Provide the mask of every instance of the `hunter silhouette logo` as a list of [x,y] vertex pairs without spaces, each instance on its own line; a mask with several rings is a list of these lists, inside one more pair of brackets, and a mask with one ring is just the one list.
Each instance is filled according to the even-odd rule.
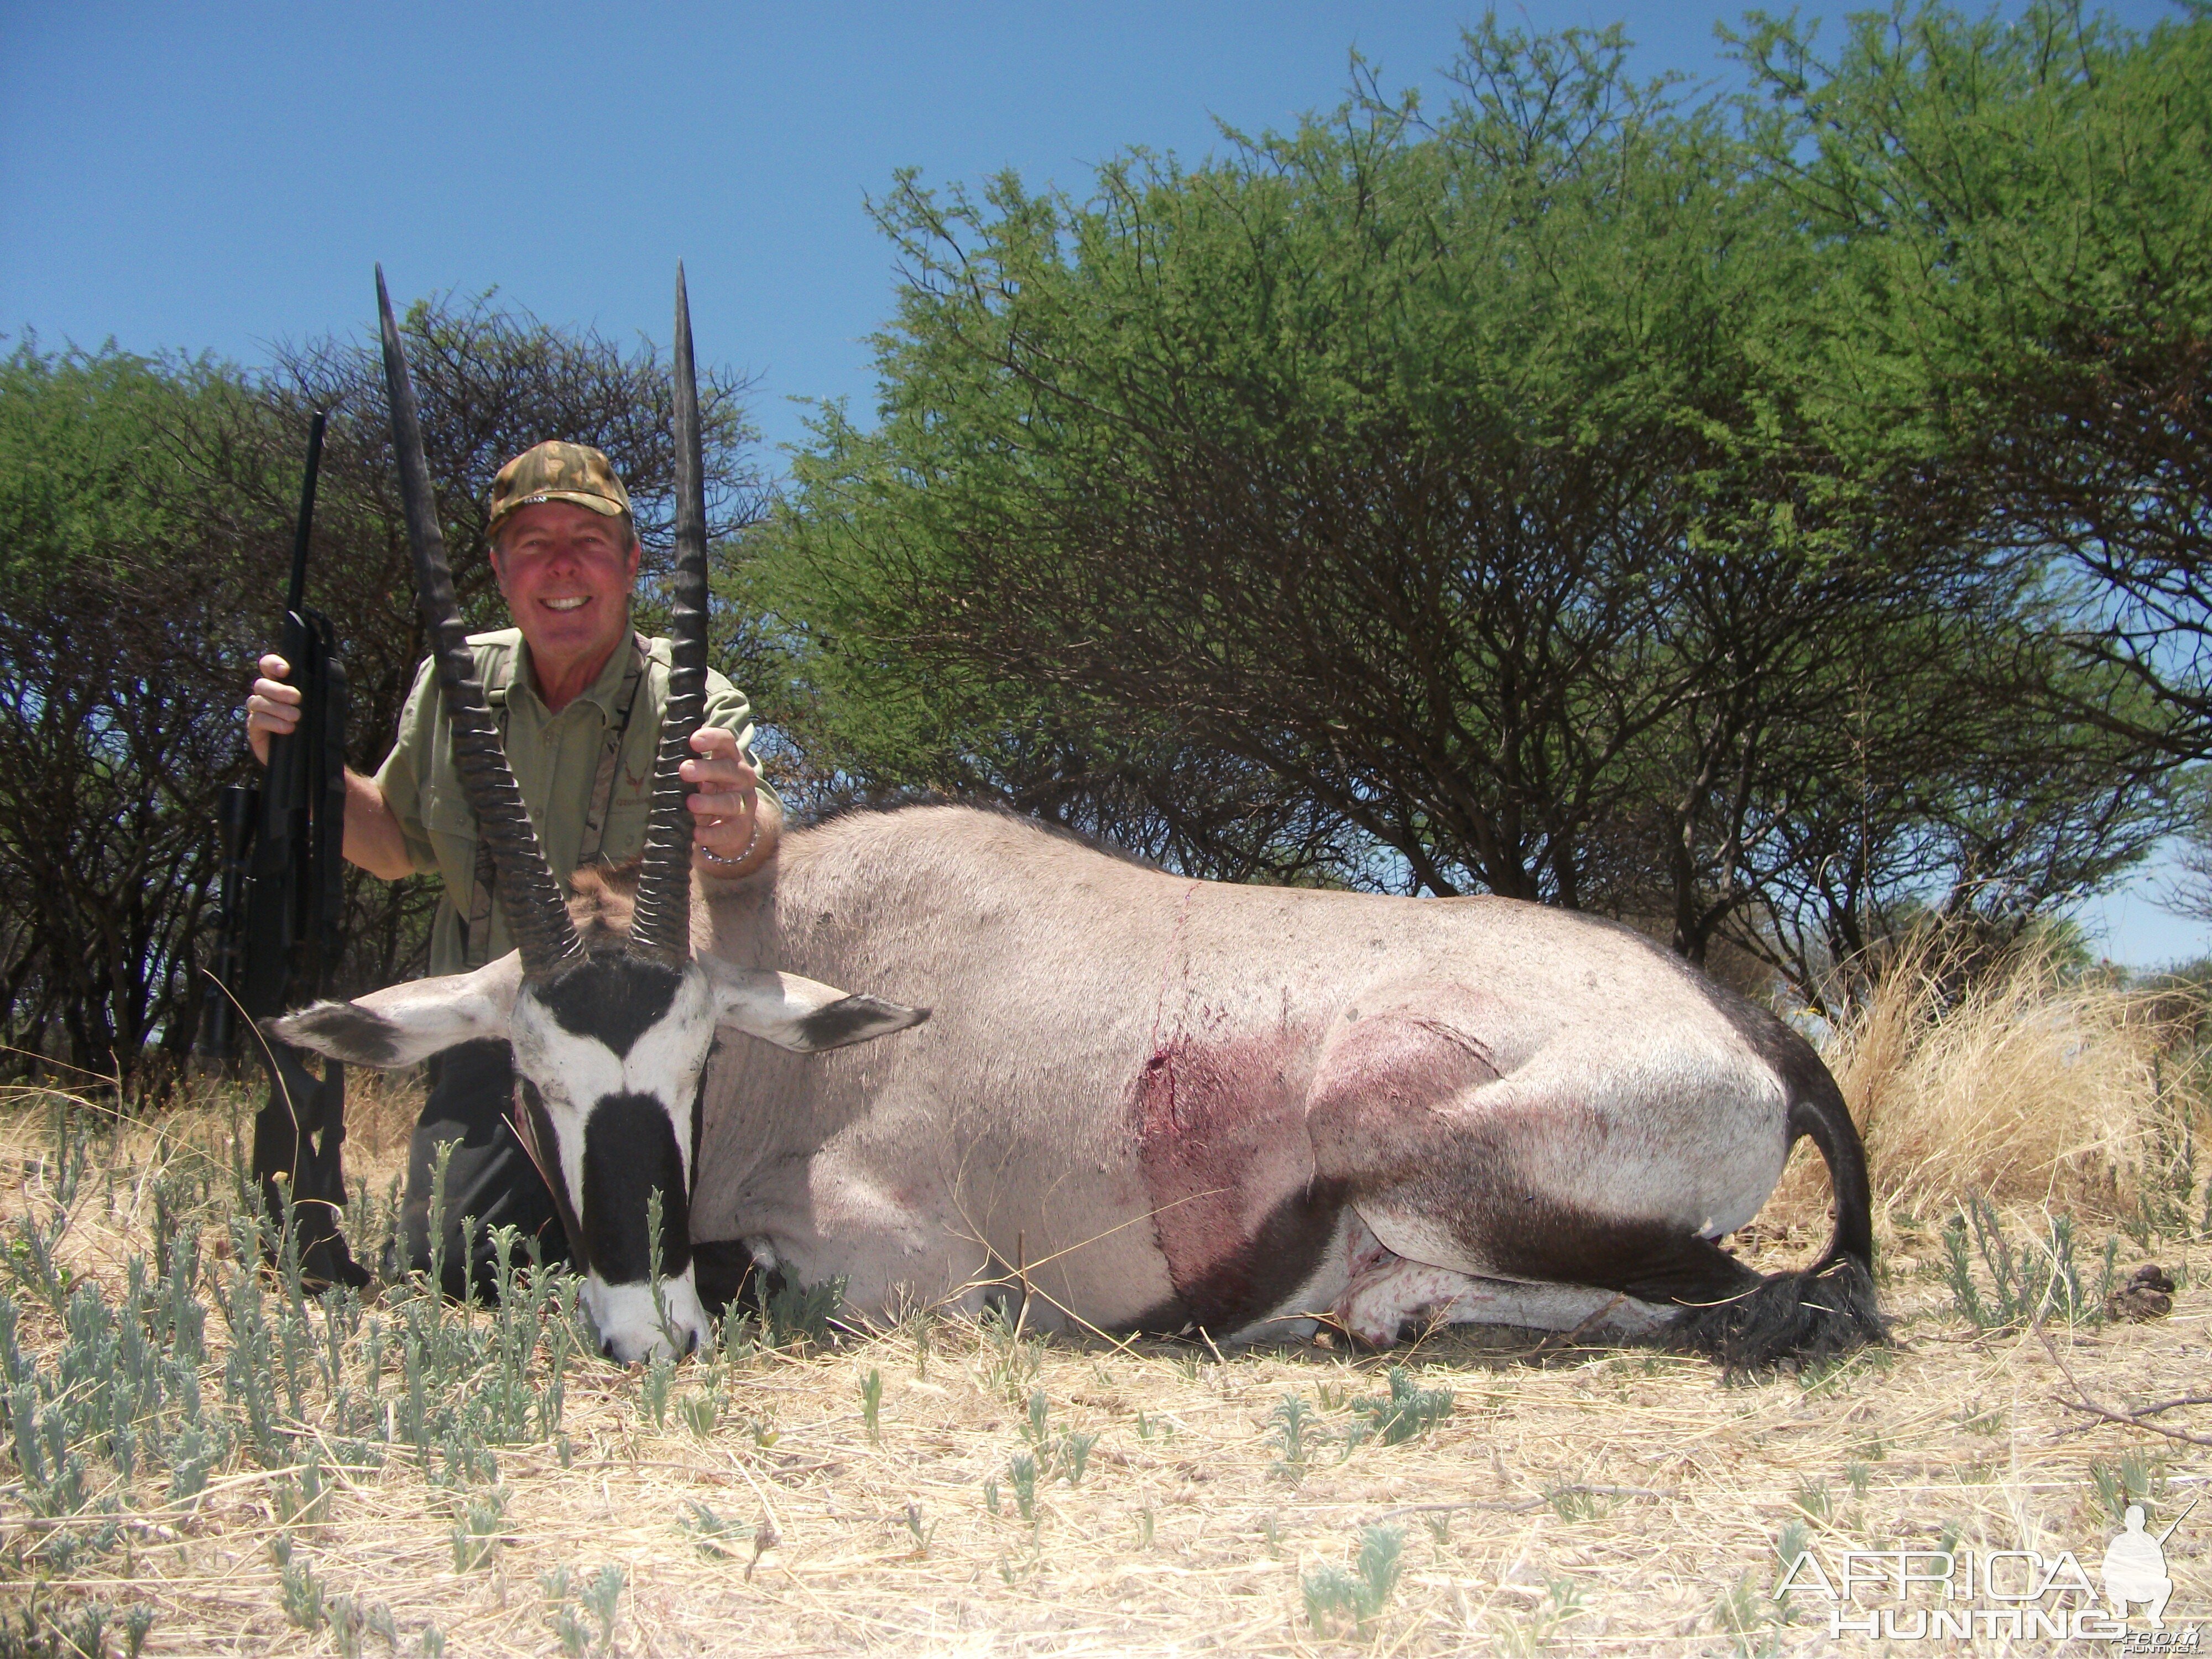
[[2104,1557],[2103,1573],[2107,1599],[2117,1619],[2128,1619],[2130,1603],[2142,1603],[2152,1630],[2166,1628],[2162,1615],[2173,1588],[2164,1559],[2163,1545],[2201,1500],[2201,1492],[2172,1523],[2154,1536],[2145,1530],[2143,1508],[2138,1504],[2129,1504],[2124,1516],[2124,1529],[2112,1540]]

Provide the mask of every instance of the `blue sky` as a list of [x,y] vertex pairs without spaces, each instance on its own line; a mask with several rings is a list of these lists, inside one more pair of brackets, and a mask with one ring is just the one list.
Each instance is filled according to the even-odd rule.
[[[760,374],[759,419],[772,442],[801,435],[793,397],[848,396],[863,413],[872,386],[865,336],[885,317],[893,270],[863,204],[905,165],[937,181],[976,180],[1010,165],[1031,183],[1081,188],[1097,162],[1132,143],[1195,156],[1217,145],[1216,118],[1257,131],[1340,100],[1355,45],[1392,86],[1435,82],[1476,7],[1459,3],[914,6],[606,6],[52,5],[5,0],[0,58],[0,329],[30,324],[46,339],[204,349],[251,362],[272,341],[365,324],[372,262],[383,260],[397,295],[495,286],[549,320],[665,337],[672,265],[687,260],[701,353]],[[1640,3],[1624,11],[1646,72],[1723,73],[1711,30],[1723,7]],[[1614,12],[1558,6],[1528,14],[1537,27],[1614,21]]]
[[[771,445],[801,439],[799,398],[846,397],[865,418],[873,390],[866,336],[887,316],[895,271],[864,206],[904,166],[936,182],[976,181],[1001,168],[1079,191],[1097,161],[1132,144],[1197,157],[1217,146],[1216,120],[1249,130],[1279,127],[1341,99],[1355,46],[1389,86],[1435,88],[1475,3],[1204,3],[874,5],[572,4],[77,3],[0,0],[0,332],[33,328],[45,343],[203,351],[252,364],[276,341],[367,329],[373,262],[383,260],[396,296],[495,288],[546,320],[666,340],[673,263],[686,260],[701,356],[758,376],[756,416]],[[1639,73],[1729,80],[1713,30],[1737,5],[1532,3],[1502,14],[1534,28],[1626,22]],[[2139,963],[2197,952],[2204,933],[2136,901],[2112,911],[2114,954]],[[2157,0],[2126,0],[2111,9],[2137,27],[2169,13]]]

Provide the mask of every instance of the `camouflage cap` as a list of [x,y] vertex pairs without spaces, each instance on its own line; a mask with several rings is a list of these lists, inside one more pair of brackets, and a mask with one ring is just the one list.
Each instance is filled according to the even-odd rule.
[[540,443],[507,462],[498,473],[492,487],[488,535],[495,536],[505,522],[525,507],[547,501],[568,502],[609,517],[630,514],[631,506],[626,489],[605,454],[594,448],[556,440]]

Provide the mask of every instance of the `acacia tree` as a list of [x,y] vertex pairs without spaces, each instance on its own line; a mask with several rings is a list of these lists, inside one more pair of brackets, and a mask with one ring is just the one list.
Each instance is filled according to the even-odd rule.
[[1026,196],[1008,179],[981,205],[903,182],[881,213],[911,276],[884,351],[885,423],[866,435],[832,417],[751,590],[765,613],[816,629],[815,683],[848,708],[890,701],[909,675],[1008,682],[1113,737],[1120,725],[1236,761],[1352,833],[1322,838],[1356,869],[1384,848],[1416,886],[1579,899],[1584,835],[1616,809],[1622,758],[1686,691],[1655,641],[1653,572],[1683,546],[1714,474],[1744,465],[1723,407],[1742,391],[1726,341],[1744,286],[1706,280],[1711,260],[1745,233],[1724,141],[1711,122],[1680,121],[1620,76],[1618,36],[1534,44],[1491,35],[1468,64],[1469,104],[1441,131],[1369,102],[1192,173],[1138,156],[1108,168],[1090,205]]
[[[176,505],[185,491],[163,434],[246,396],[235,380],[208,362],[148,359],[118,352],[42,354],[27,341],[0,368],[0,877],[10,896],[0,982],[6,1042],[104,1076],[129,1069],[149,1037],[175,1028],[188,1007],[197,893],[214,866],[205,780],[225,769],[229,709],[216,702],[203,642],[224,627],[228,559]],[[149,545],[174,550],[166,563],[150,568],[138,555]]]
[[[348,759],[366,771],[381,761],[422,647],[390,457],[379,360],[360,343],[329,338],[285,351],[258,376],[203,362],[18,350],[0,388],[0,878],[21,898],[0,928],[0,990],[9,1043],[49,1060],[160,1085],[191,1047],[202,996],[217,789],[250,775],[237,708],[282,605],[309,409],[331,410],[307,599],[337,623],[355,697]],[[466,612],[481,626],[500,620],[483,541],[484,502],[495,467],[529,444],[556,434],[607,449],[631,489],[649,553],[647,616],[669,540],[672,473],[665,381],[653,351],[550,327],[486,298],[417,302],[404,324],[423,415],[427,450]],[[417,957],[433,896],[423,881],[383,884],[349,871],[343,985],[358,990],[398,977]],[[726,538],[757,510],[738,380],[710,374],[701,389],[715,534]]]
[[[2138,36],[2069,4],[2034,3],[2015,21],[1931,6],[1851,18],[1832,58],[1797,24],[1765,19],[1738,43],[1760,94],[1746,109],[1765,176],[1787,192],[1813,233],[1837,249],[1820,296],[1827,335],[1804,355],[1835,441],[1917,476],[1929,495],[1972,507],[1975,537],[1990,556],[2025,566],[2047,589],[2046,636],[2066,648],[1992,665],[2000,695],[2038,696],[2068,718],[2109,731],[2147,756],[2184,763],[2212,754],[2212,252],[2203,234],[2212,201],[2212,18],[2199,6]],[[2112,672],[2049,673],[2066,659]]]
[[[1481,890],[1654,920],[1692,958],[1730,937],[1804,977],[1909,890],[1987,895],[1989,859],[2032,907],[2139,855],[2156,804],[2130,788],[2110,814],[2044,813],[2045,841],[1977,819],[2020,771],[1984,739],[2006,728],[1962,672],[2025,634],[2024,592],[1970,536],[1978,501],[1918,489],[1827,441],[1799,359],[1825,325],[1806,309],[1832,255],[1715,109],[1683,110],[1624,76],[1619,33],[1531,39],[1487,27],[1469,37],[1454,106],[1434,122],[1371,97],[1197,169],[1136,155],[1104,168],[1091,201],[1033,196],[1004,178],[980,201],[902,179],[879,212],[907,271],[896,321],[880,339],[882,422],[864,432],[831,411],[788,506],[754,542],[744,592],[797,673],[815,755],[866,778],[978,780],[1051,804],[1023,764],[1077,746],[1194,869],[1282,870],[1440,893]],[[1226,792],[1187,791],[1164,755]],[[1870,714],[1844,729],[1855,684]]]

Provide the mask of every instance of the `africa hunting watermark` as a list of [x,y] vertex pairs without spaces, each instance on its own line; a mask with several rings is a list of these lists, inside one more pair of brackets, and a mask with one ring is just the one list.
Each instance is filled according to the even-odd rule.
[[[1911,1549],[1844,1550],[1822,1556],[1809,1547],[1796,1551],[1772,1592],[1778,1602],[1793,1591],[1826,1600],[1830,1638],[1854,1635],[1896,1642],[1986,1638],[2100,1640],[2118,1644],[2123,1652],[2196,1654],[2205,1650],[2201,1624],[2168,1628],[2164,1614],[2173,1589],[2162,1547],[2195,1506],[2194,1503],[2159,1534],[2147,1531],[2142,1506],[2128,1505],[2123,1530],[2112,1538],[2101,1559],[2101,1589],[2071,1550],[2050,1557],[2034,1550]],[[1861,1605],[1862,1591],[1875,1601],[1893,1597],[1895,1605]],[[2147,1628],[2137,1628],[2129,1615],[2136,1607]]]

